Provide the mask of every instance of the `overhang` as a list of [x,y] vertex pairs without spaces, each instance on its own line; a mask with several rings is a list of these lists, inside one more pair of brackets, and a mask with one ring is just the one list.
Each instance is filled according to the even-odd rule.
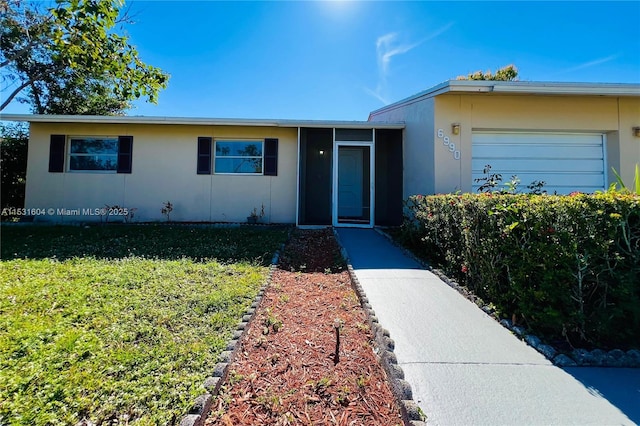
[[319,128],[346,128],[403,129],[406,125],[402,122],[388,123],[377,123],[364,121],[303,120],[271,119],[251,119],[180,117],[140,116],[103,116],[81,115],[43,115],[21,114],[0,114],[0,120],[36,123],[62,123],[119,124],[171,125],[188,125],[221,126],[277,127],[294,128],[302,127]]
[[506,81],[466,80],[449,80],[424,91],[371,112],[369,118],[380,113],[423,100],[450,93],[458,94],[462,93],[505,94],[534,95],[580,96],[629,97],[640,97],[640,84],[626,83],[574,83],[552,82]]

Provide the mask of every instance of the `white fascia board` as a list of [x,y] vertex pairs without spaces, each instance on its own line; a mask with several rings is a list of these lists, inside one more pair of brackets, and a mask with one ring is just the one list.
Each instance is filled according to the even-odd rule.
[[514,82],[504,82],[494,85],[493,91],[498,93],[545,94],[565,95],[620,96],[640,96],[640,85],[636,84],[595,83],[558,83]]
[[485,93],[493,91],[496,81],[478,80],[448,80],[449,92],[472,92]]
[[335,121],[313,120],[280,120],[278,125],[281,127],[299,127],[322,128],[339,128],[362,129],[405,129],[405,122],[380,122],[358,121]]
[[15,121],[40,122],[53,123],[85,123],[96,124],[100,123],[115,124],[167,124],[190,125],[228,125],[235,126],[239,125],[254,126],[277,126],[277,121],[259,120],[231,119],[222,119],[179,117],[137,116],[102,116],[80,115],[41,115],[19,114],[1,114],[0,120]]
[[72,115],[42,115],[20,114],[0,114],[0,120],[7,121],[58,123],[125,124],[185,125],[233,126],[272,127],[288,127],[295,128],[299,127],[344,128],[376,128],[401,129],[405,127],[404,123],[372,123],[365,121],[294,120],[232,119],[177,117],[131,116],[94,116]]
[[487,93],[492,91],[494,82],[486,81],[464,80],[449,80],[417,94],[388,105],[370,113],[369,120],[374,116],[383,112],[395,109],[399,107],[409,105],[422,100],[435,97],[446,93],[455,92]]
[[370,113],[369,120],[381,113],[418,102],[422,100],[448,93],[490,93],[517,94],[544,95],[622,96],[640,96],[640,84],[624,83],[580,83],[504,81],[479,80],[449,80],[417,94],[381,108]]
[[33,117],[33,115],[27,114],[0,114],[0,121],[4,121],[25,122],[32,122],[31,117]]
[[384,112],[398,108],[398,107],[408,105],[413,103],[418,102],[424,99],[429,98],[445,93],[449,92],[449,82],[444,82],[427,90],[403,99],[373,111],[369,115],[369,121],[374,116]]

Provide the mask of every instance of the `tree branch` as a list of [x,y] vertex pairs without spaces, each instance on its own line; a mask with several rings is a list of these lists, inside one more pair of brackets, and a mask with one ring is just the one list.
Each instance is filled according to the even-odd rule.
[[40,94],[38,89],[35,84],[35,81],[32,79],[30,83],[32,90],[32,94],[37,107],[36,112],[37,110],[37,114],[44,114],[44,109],[41,102],[40,98]]
[[32,84],[31,80],[25,82],[13,91],[4,102],[0,106],[0,111],[2,111],[23,89]]
[[36,45],[36,40],[31,40],[26,46],[13,55],[7,58],[2,62],[0,64],[0,68],[6,67],[19,58],[29,53],[30,49],[31,48]]

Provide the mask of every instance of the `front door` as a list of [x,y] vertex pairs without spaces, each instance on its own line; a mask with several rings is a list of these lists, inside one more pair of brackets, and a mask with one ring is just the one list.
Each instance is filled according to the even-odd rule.
[[335,158],[336,170],[334,176],[334,207],[333,222],[334,226],[361,226],[368,227],[372,226],[372,181],[372,144],[366,143],[337,143]]
[[363,166],[363,150],[357,147],[340,147],[338,155],[338,216],[344,218],[361,218],[363,215],[363,178],[362,174]]

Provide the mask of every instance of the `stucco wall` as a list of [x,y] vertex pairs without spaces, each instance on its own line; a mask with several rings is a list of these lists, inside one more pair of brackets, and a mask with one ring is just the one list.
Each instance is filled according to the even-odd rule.
[[460,123],[460,135],[451,137],[461,152],[458,168],[452,163],[450,158],[442,158],[442,150],[435,149],[437,167],[435,178],[435,192],[450,192],[454,183],[464,192],[471,191],[472,177],[471,178],[472,132],[476,130],[591,132],[606,134],[606,171],[609,183],[615,181],[613,174],[608,172],[614,167],[622,172],[622,177],[631,182],[635,162],[640,162],[640,139],[633,136],[631,128],[640,120],[640,98],[595,97],[585,96],[537,96],[461,95],[446,94],[435,98],[435,129],[444,129],[445,133],[451,133],[451,123]]
[[379,122],[404,122],[406,126],[404,131],[403,146],[403,171],[397,171],[404,174],[403,199],[413,194],[427,194],[434,193],[434,175],[436,167],[436,159],[434,155],[434,99],[426,99],[404,107],[390,109],[370,117],[370,121]]
[[[615,176],[610,171],[613,166],[620,172],[625,182],[632,182],[635,164],[640,162],[640,138],[633,136],[632,128],[640,125],[640,97],[626,97],[505,95],[470,93],[448,93],[439,96],[412,101],[403,105],[393,106],[371,116],[370,121],[406,121],[404,145],[405,197],[412,194],[448,193],[456,191],[470,192],[472,188],[472,134],[473,130],[498,131],[531,131],[592,132],[604,134],[606,142],[606,173],[609,184],[615,181]],[[453,135],[452,126],[455,122],[460,125],[459,135]]]
[[[170,219],[177,221],[210,221],[243,222],[255,206],[259,211],[264,204],[265,215],[264,222],[279,223],[295,223],[297,128],[171,125],[67,124],[31,123],[25,204],[27,208],[68,209],[100,208],[107,204],[136,209],[135,221],[161,221],[167,218],[161,214],[162,202],[170,201],[175,206]],[[111,136],[128,135],[134,136],[132,174],[83,173],[79,172],[48,173],[50,134]],[[278,176],[200,175],[196,174],[197,136],[218,138],[279,139]],[[59,221],[100,220],[100,217],[52,215],[36,216],[36,220]]]
[[[615,168],[621,171],[621,176],[628,186],[632,186],[635,172],[635,165],[640,163],[640,138],[633,135],[633,127],[640,127],[640,98],[619,98],[619,109],[620,113],[619,122],[619,157],[615,159],[619,161],[619,168]],[[610,181],[612,181],[613,176],[610,176]]]

